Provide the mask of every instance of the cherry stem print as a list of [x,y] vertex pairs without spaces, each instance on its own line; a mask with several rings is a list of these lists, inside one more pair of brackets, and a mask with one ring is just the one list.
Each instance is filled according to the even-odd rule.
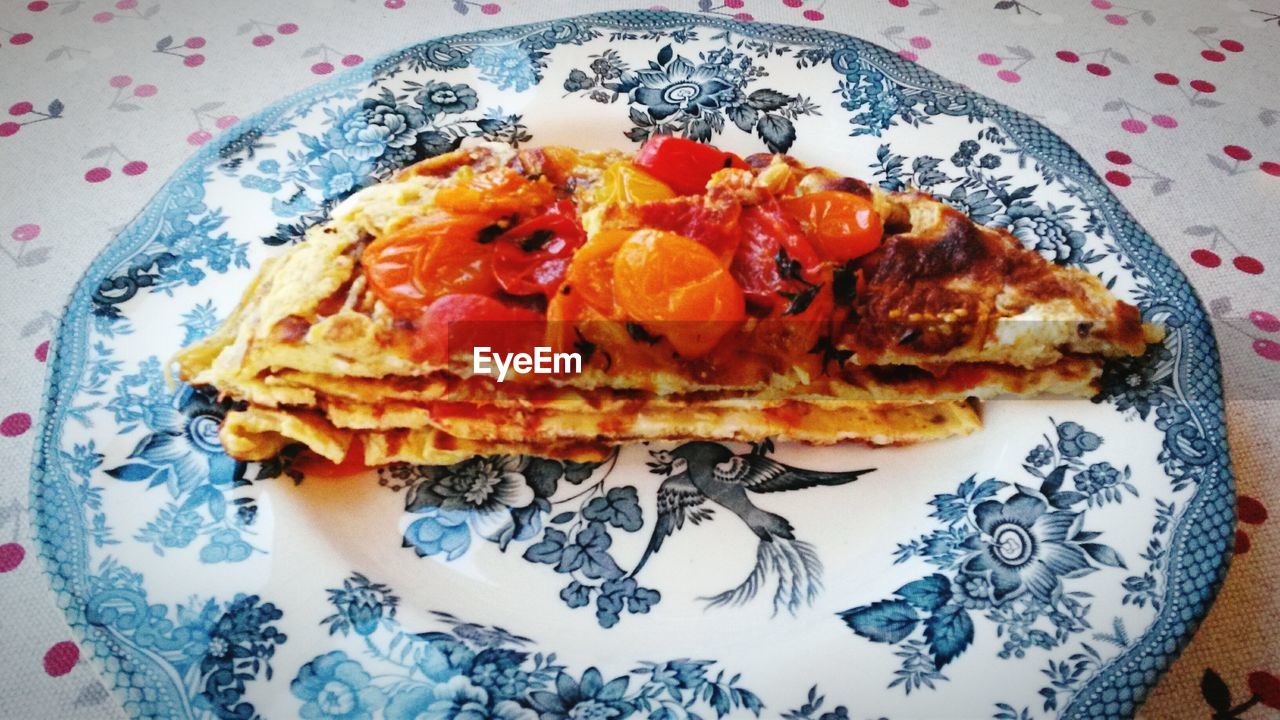
[[1162,72],[1153,74],[1154,80],[1163,85],[1176,87],[1190,105],[1209,107],[1219,107],[1222,103],[1202,96],[1214,93],[1217,89],[1216,85],[1206,80],[1200,79],[1193,79],[1187,84],[1190,90],[1184,88],[1179,77],[1171,73]]
[[1151,124],[1161,128],[1170,129],[1175,128],[1179,125],[1174,118],[1166,114],[1157,114],[1138,106],[1132,104],[1121,98],[1105,102],[1102,108],[1104,112],[1112,112],[1123,110],[1128,117],[1120,123],[1122,129],[1133,134],[1141,134],[1147,132],[1148,124],[1135,115],[1135,111],[1149,120]]
[[1043,14],[1020,0],[1001,0],[995,4],[994,9],[999,10],[1006,10],[1011,9],[1015,10],[1015,14],[1022,14],[1023,10],[1038,16]]
[[10,234],[12,241],[17,244],[17,252],[11,251],[6,244],[0,244],[0,250],[16,267],[29,267],[43,263],[49,258],[50,250],[48,246],[33,246],[31,241],[36,239],[40,233],[40,225],[28,223],[15,227]]
[[1089,62],[1084,66],[1088,72],[1099,77],[1108,77],[1112,72],[1111,67],[1106,64],[1109,59],[1123,65],[1129,65],[1128,57],[1114,49],[1109,47],[1104,49],[1077,53],[1071,50],[1061,50],[1056,53],[1056,57],[1061,61],[1073,64],[1094,56],[1099,56],[1096,61]]
[[1134,162],[1128,154],[1118,150],[1111,150],[1106,153],[1107,160],[1115,165],[1125,167],[1130,166],[1142,170],[1144,174],[1137,174],[1129,170],[1114,169],[1106,172],[1103,177],[1110,183],[1120,187],[1128,187],[1135,179],[1151,181],[1152,194],[1157,196],[1167,193],[1171,187],[1173,182],[1171,178],[1162,175],[1139,163]]
[[1263,16],[1262,23],[1268,23],[1272,22],[1276,23],[1277,27],[1280,27],[1280,14],[1259,10],[1251,9],[1250,12]]
[[188,53],[182,52],[179,48],[188,49],[204,47],[204,39],[199,37],[188,38],[182,45],[174,46],[174,36],[170,35],[162,38],[156,42],[154,52],[182,58],[185,66],[196,68],[205,61],[205,56],[199,52]]
[[[472,6],[478,9],[485,15],[494,15],[501,12],[501,7],[498,3],[492,2],[481,2],[470,0],[453,0],[453,7],[455,11],[460,14],[467,14]],[[385,4],[392,9],[397,9],[403,6],[403,0],[396,2],[389,0]],[[742,0],[726,0],[726,4],[730,4],[736,2],[738,7],[742,7]]]
[[57,98],[48,103],[45,111],[36,110],[32,102],[26,101],[19,101],[9,106],[7,113],[11,118],[24,118],[26,119],[0,121],[0,138],[11,136],[20,131],[22,127],[42,122],[61,118],[64,108],[63,103]]
[[121,101],[126,92],[133,97],[142,98],[150,97],[156,94],[158,90],[155,85],[145,83],[130,87],[132,83],[132,77],[125,75],[116,75],[109,80],[109,84],[117,91],[107,108],[125,112],[137,111],[142,107],[134,103]]
[[1091,4],[1097,9],[1103,11],[1116,10],[1129,12],[1110,12],[1104,16],[1105,21],[1113,25],[1120,26],[1127,25],[1132,17],[1137,16],[1147,25],[1152,25],[1155,21],[1155,15],[1148,9],[1114,4],[1111,0],[1092,0]]
[[1206,48],[1200,52],[1201,57],[1210,62],[1224,62],[1228,56],[1222,51],[1224,50],[1230,53],[1239,53],[1244,51],[1244,44],[1232,38],[1218,39],[1216,36],[1218,28],[1203,26],[1190,31]]
[[274,23],[267,23],[259,20],[249,19],[238,27],[236,35],[243,35],[250,32],[256,32],[251,41],[255,47],[265,47],[272,44],[275,40],[275,36],[272,31],[284,35],[292,35],[298,31],[298,25],[292,22]]
[[1217,251],[1220,244],[1224,245],[1232,250],[1236,254],[1232,261],[1233,265],[1242,272],[1255,275],[1260,274],[1264,271],[1264,265],[1257,259],[1248,255],[1241,254],[1238,246],[1234,243],[1215,225],[1194,225],[1185,229],[1185,234],[1196,237],[1207,237],[1211,239],[1208,248],[1200,248],[1192,251],[1190,255],[1191,259],[1201,266],[1212,269],[1221,265],[1222,259]]
[[92,21],[100,23],[106,23],[115,19],[140,20],[148,20],[159,11],[159,4],[153,4],[145,10],[138,10],[138,0],[117,0],[113,7],[117,10],[127,14],[121,14],[110,11],[103,11],[92,16]]
[[0,26],[0,32],[8,36],[10,44],[17,45],[24,45],[32,41],[35,37],[28,32],[10,30]]
[[63,45],[54,49],[46,56],[46,63],[59,58],[65,58],[68,60],[73,60],[76,54],[91,55],[91,51],[87,49],[79,48],[67,45]]
[[1011,67],[1006,67],[996,72],[997,77],[1005,82],[1016,83],[1020,81],[1021,77],[1017,71],[1030,62],[1035,58],[1034,53],[1022,46],[1005,46],[1010,55],[1003,56],[987,52],[979,54],[977,58],[980,63],[993,67],[998,67],[1003,65],[1005,61],[1013,61],[1017,62]]
[[207,129],[207,123],[211,124],[219,130],[225,130],[238,122],[239,118],[232,114],[215,115],[213,111],[223,106],[223,101],[212,101],[195,107],[191,110],[197,124],[198,129],[187,136],[188,143],[192,145],[202,145],[213,137]]
[[319,55],[321,60],[313,64],[310,69],[314,74],[321,75],[329,74],[335,69],[333,63],[329,61],[331,56],[340,56],[340,61],[343,66],[350,67],[356,66],[363,62],[363,57],[357,54],[351,53],[345,54],[323,43],[309,48],[303,52],[302,57],[306,58]]
[[1242,166],[1242,163],[1250,162],[1254,157],[1253,153],[1248,149],[1238,145],[1227,145],[1222,148],[1222,154],[1231,160],[1231,163],[1216,154],[1211,153],[1207,155],[1208,163],[1230,176],[1246,174],[1259,171],[1272,176],[1280,176],[1280,162],[1270,160],[1262,161],[1255,167]]
[[148,168],[148,164],[140,160],[134,160],[122,153],[114,143],[92,149],[84,155],[83,159],[107,158],[103,165],[91,168],[85,173],[84,178],[88,183],[99,183],[109,179],[112,175],[110,164],[112,159],[119,159],[122,164],[120,169],[125,175],[134,176],[144,173]]
[[[1251,329],[1240,327],[1234,323],[1223,321],[1220,325],[1242,335],[1251,340],[1251,347],[1258,356],[1271,361],[1280,362],[1280,343],[1275,339],[1257,334]],[[1253,327],[1264,333],[1273,334],[1280,333],[1280,319],[1268,312],[1255,310],[1249,314],[1248,318]],[[1261,519],[1254,521],[1254,524],[1259,523],[1266,518],[1265,508],[1260,507],[1261,511]],[[1245,516],[1240,513],[1240,519],[1245,522]]]
[[908,38],[904,38],[905,30],[902,26],[892,26],[881,32],[882,36],[897,50],[897,54],[904,59],[914,62],[918,60],[918,52],[931,48],[932,43],[927,37],[918,35]]
[[[699,0],[698,7],[701,13],[730,16],[737,20],[747,22],[755,19],[750,13],[740,12],[745,4],[744,0],[724,0],[718,5],[714,4],[712,0]],[[805,16],[809,17],[810,12],[816,13],[816,18],[809,19],[822,19],[822,13],[815,10],[805,12]],[[796,3],[797,7],[804,3]]]

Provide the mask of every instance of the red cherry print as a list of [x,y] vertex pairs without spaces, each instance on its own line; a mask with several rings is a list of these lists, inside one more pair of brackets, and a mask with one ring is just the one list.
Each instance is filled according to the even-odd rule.
[[1105,20],[1112,25],[1123,26],[1128,24],[1128,18],[1117,14],[1109,14],[1105,16]]
[[192,145],[201,145],[211,139],[212,135],[208,132],[204,130],[199,130],[192,133],[187,136],[187,142]]
[[1247,684],[1251,694],[1257,696],[1262,704],[1273,709],[1280,709],[1280,678],[1268,672],[1257,671],[1250,673],[1247,677]]
[[23,45],[29,43],[33,38],[32,34],[25,32],[21,32],[15,34],[10,37],[10,42],[15,45]]
[[1239,270],[1248,274],[1258,275],[1265,271],[1261,262],[1253,257],[1245,255],[1241,255],[1233,258],[1233,265]]
[[1020,81],[1021,77],[1017,72],[1010,70],[1002,70],[997,73],[997,77],[1002,80],[1009,83],[1016,83]]
[[1264,505],[1255,498],[1247,495],[1239,495],[1237,501],[1237,514],[1240,521],[1249,524],[1260,524],[1266,521],[1268,517],[1267,511]]
[[24,115],[32,111],[33,107],[32,103],[25,101],[21,101],[9,107],[9,114],[13,116],[19,116]]
[[1237,53],[1244,51],[1244,45],[1238,41],[1233,39],[1225,39],[1219,42],[1221,48],[1230,52]]
[[36,360],[42,363],[47,361],[50,342],[47,340],[40,343],[36,348],[34,352],[34,356]]
[[398,9],[403,8],[405,4],[405,0],[385,0],[384,6],[389,9]]
[[1126,165],[1132,163],[1132,158],[1127,154],[1121,151],[1115,150],[1107,152],[1105,156],[1107,160],[1116,165]]
[[111,170],[105,167],[94,167],[87,171],[84,176],[85,180],[91,183],[98,183],[106,180],[111,177]]
[[481,13],[488,15],[493,15],[499,13],[501,9],[500,5],[493,3],[488,3],[481,6]]
[[912,62],[916,62],[919,58],[918,54],[913,51],[906,49],[898,51],[897,55],[905,60]]
[[1107,171],[1104,177],[1108,181],[1120,187],[1128,187],[1131,183],[1131,178],[1125,173],[1117,170]]
[[1169,85],[1177,85],[1179,81],[1178,77],[1170,73],[1163,72],[1154,74],[1155,80],[1162,84]]
[[1280,332],[1280,319],[1270,313],[1262,311],[1253,311],[1248,316],[1250,321],[1259,329],[1271,333]]
[[1192,80],[1189,84],[1192,89],[1202,93],[1212,93],[1216,91],[1216,87],[1213,83],[1203,80],[1196,79],[1198,80]]
[[1206,60],[1213,62],[1220,62],[1224,61],[1226,56],[1221,52],[1214,50],[1203,50],[1200,55]]
[[334,70],[332,63],[327,62],[319,62],[311,65],[311,71],[315,74],[322,75],[330,73]]
[[110,21],[114,18],[114,14],[109,11],[103,11],[92,16],[92,21],[100,23],[105,23]]
[[45,654],[43,660],[43,666],[47,674],[52,677],[62,676],[70,672],[78,662],[79,656],[79,649],[73,642],[63,641],[52,646]]
[[238,122],[239,118],[234,115],[226,115],[218,117],[214,124],[220,129],[226,129]]
[[128,10],[136,8],[137,4],[137,0],[118,0],[115,5],[116,8],[122,10]]
[[201,54],[197,53],[188,56],[184,58],[184,65],[191,67],[197,67],[204,63],[205,57]]
[[14,437],[23,434],[31,427],[32,421],[30,416],[26,413],[19,412],[8,415],[0,422],[0,435],[8,437]]
[[797,8],[803,6],[803,0],[783,0],[783,4],[788,7],[793,8]]
[[145,172],[149,168],[146,162],[134,160],[127,163],[122,167],[122,172],[127,175],[132,176],[136,176]]
[[49,3],[44,0],[35,0],[27,4],[27,9],[33,12],[40,12],[45,10],[49,7]]
[[149,84],[141,84],[134,88],[133,94],[138,97],[151,97],[157,93],[158,89],[155,85]]
[[132,79],[129,75],[114,75],[109,81],[109,85],[114,88],[120,89],[126,87],[132,83]]
[[744,0],[724,0],[724,7],[732,9],[739,9],[743,7],[745,3]]
[[1176,120],[1172,116],[1161,114],[1151,116],[1151,122],[1157,126],[1162,128],[1169,129],[1175,128],[1179,125]]
[[1103,10],[1111,9],[1113,5],[1109,0],[1092,0],[1092,6],[1098,9]]
[[1280,177],[1280,163],[1269,161],[1265,161],[1259,164],[1259,169],[1263,172],[1269,175]]
[[35,239],[40,234],[41,230],[39,225],[30,223],[26,223],[18,226],[12,231],[11,236],[13,240],[20,242],[26,242]]
[[1241,555],[1247,553],[1251,548],[1251,542],[1248,534],[1243,531],[1238,529],[1235,534],[1235,541],[1233,553],[1237,555]]
[[23,547],[17,543],[7,543],[0,546],[0,573],[6,573],[12,571],[20,565],[25,556],[25,551]]
[[1067,50],[1061,50],[1056,53],[1056,57],[1061,60],[1068,63],[1076,63],[1080,59],[1077,53]]
[[1267,339],[1259,339],[1254,341],[1252,345],[1255,353],[1264,358],[1270,360],[1280,362],[1280,343]]
[[342,64],[347,67],[353,67],[360,64],[363,60],[362,56],[355,54],[348,54],[341,59]]
[[752,22],[755,18],[749,13],[742,12],[734,14],[733,18],[741,22]]
[[7,137],[13,135],[19,131],[21,127],[21,125],[15,122],[8,122],[0,123],[0,137]]
[[299,29],[297,24],[290,22],[279,24],[276,29],[279,33],[285,35],[296,33]]
[[813,21],[821,21],[825,17],[823,13],[815,9],[805,10],[802,16],[806,19]]
[[184,42],[184,46],[189,49],[199,49],[205,46],[206,42],[205,38],[198,36],[194,36],[189,38]]
[[1087,71],[1093,74],[1101,77],[1105,77],[1111,75],[1111,69],[1106,65],[1099,63],[1091,63],[1086,66]]
[[909,0],[889,0],[889,4],[900,8],[909,6]]
[[1245,161],[1249,160],[1253,157],[1251,151],[1243,147],[1236,145],[1230,145],[1222,147],[1224,154],[1233,159],[1240,161]]
[[998,56],[991,53],[983,53],[977,56],[977,58],[980,63],[990,66],[996,66],[1002,63],[1002,59]]
[[259,47],[264,47],[269,45],[274,41],[274,37],[269,34],[261,34],[256,36],[252,40],[252,45]]
[[1220,266],[1222,261],[1220,256],[1211,250],[1204,249],[1193,250],[1190,255],[1193,261],[1205,267],[1214,268]]
[[1136,134],[1141,134],[1147,131],[1147,125],[1143,122],[1134,118],[1130,118],[1121,122],[1121,127],[1128,132]]

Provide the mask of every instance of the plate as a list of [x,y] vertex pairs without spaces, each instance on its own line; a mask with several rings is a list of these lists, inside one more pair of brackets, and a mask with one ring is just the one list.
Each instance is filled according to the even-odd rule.
[[[199,150],[89,269],[62,318],[33,472],[35,523],[50,583],[82,643],[132,717],[493,718],[931,717],[1129,716],[1206,613],[1226,569],[1235,508],[1215,344],[1205,313],[1182,274],[1069,146],[1035,121],[860,39],[819,30],[641,11],[607,13],[433,40],[405,49],[270,107]],[[1041,399],[988,402],[984,430],[970,437],[904,448],[703,445],[690,450],[693,463],[760,451],[794,467],[872,471],[845,485],[700,499],[653,554],[648,539],[676,524],[660,446],[632,446],[598,467],[518,457],[481,457],[447,468],[395,467],[340,482],[298,477],[285,463],[243,464],[222,455],[215,432],[225,407],[204,391],[165,383],[166,358],[219,324],[259,266],[300,238],[337,200],[413,161],[474,138],[500,142],[631,148],[653,132],[683,133],[742,153],[777,150],[894,188],[924,187],[982,222],[1003,226],[1047,257],[1094,272],[1170,334],[1144,357],[1110,364],[1097,401]]]

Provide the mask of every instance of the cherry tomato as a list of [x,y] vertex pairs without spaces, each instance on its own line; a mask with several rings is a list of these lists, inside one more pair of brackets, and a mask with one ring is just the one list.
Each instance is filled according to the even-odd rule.
[[331,479],[344,478],[368,470],[364,462],[364,451],[362,442],[357,436],[349,444],[343,459],[337,464],[308,450],[302,452],[291,464],[291,469],[299,471],[308,478],[322,478]]
[[476,241],[480,232],[492,224],[491,218],[477,215],[455,215],[437,211],[415,218],[405,225],[377,239],[364,250],[362,262],[371,289],[397,316],[412,317],[423,307],[442,295],[460,292],[485,294],[497,291],[498,285],[492,270],[492,247]]
[[493,263],[494,276],[503,289],[514,295],[553,295],[560,286],[575,252],[587,239],[578,219],[575,206],[571,201],[563,200],[554,204],[544,213],[512,228],[499,237],[495,244]]
[[628,318],[646,325],[652,334],[664,336],[680,354],[686,357],[696,357],[706,354],[726,335],[736,329],[745,318],[742,290],[712,252],[696,241],[673,233],[651,230],[636,231],[618,250],[613,260],[613,289],[618,306]]
[[439,208],[460,214],[481,214],[495,218],[516,214],[529,214],[539,210],[554,200],[555,188],[544,179],[531,180],[513,169],[504,167],[476,174],[443,187],[434,195],[434,204]]
[[456,355],[483,346],[498,354],[525,352],[529,353],[545,339],[546,319],[538,312],[505,304],[495,298],[478,294],[458,293],[442,296],[423,309],[414,322],[414,333],[411,340],[411,357],[416,361],[442,366]]
[[837,191],[820,191],[814,193],[783,199],[781,205],[784,211],[799,222],[820,254],[826,259],[839,263],[865,255],[879,246],[883,233],[882,220],[868,199],[849,193]]
[[824,273],[819,257],[796,222],[782,212],[775,202],[744,209],[740,221],[741,240],[729,270],[742,287],[748,304],[755,312],[763,316],[780,315],[797,315],[803,313],[819,294],[811,288],[824,283]]
[[638,207],[637,212],[643,224],[648,227],[669,231],[698,241],[708,248],[726,265],[733,256],[741,237],[738,227],[741,206],[735,199],[704,196],[686,196],[645,204]]
[[567,288],[570,296],[577,298],[604,317],[613,317],[617,315],[614,295],[613,262],[618,249],[634,234],[635,230],[607,229],[594,234],[575,254],[567,272],[562,292]]
[[708,181],[715,172],[727,168],[750,169],[745,161],[735,154],[723,151],[710,145],[683,138],[667,135],[654,135],[648,139],[634,157],[634,164],[666,184],[680,194],[697,194],[704,190]]
[[673,190],[660,180],[629,162],[624,161],[611,164],[604,171],[597,191],[596,202],[603,204],[622,203],[635,204],[667,199],[675,196]]

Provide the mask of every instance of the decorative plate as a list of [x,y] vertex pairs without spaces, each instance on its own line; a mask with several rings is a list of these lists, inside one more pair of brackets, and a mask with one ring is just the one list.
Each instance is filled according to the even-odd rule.
[[[860,39],[815,29],[751,24],[667,12],[615,12],[434,40],[408,48],[270,107],[200,150],[90,268],[64,313],[32,476],[36,529],[51,585],[82,642],[132,717],[473,719],[775,717],[832,720],[849,717],[1109,717],[1131,715],[1207,611],[1227,567],[1234,503],[1215,344],[1205,313],[1183,276],[1071,148],[1034,121]],[[1004,226],[1053,261],[1088,268],[1171,332],[1147,357],[1108,366],[1101,398],[988,402],[984,430],[970,437],[904,448],[705,445],[688,455],[692,465],[762,451],[793,467],[872,471],[841,487],[783,486],[679,507],[657,446],[631,446],[598,468],[522,457],[481,457],[447,468],[394,467],[343,482],[296,478],[285,464],[240,464],[221,453],[215,431],[224,408],[203,391],[165,383],[166,358],[225,318],[253,274],[341,198],[411,162],[471,139],[629,149],[656,132],[688,135],[740,152],[783,151],[892,188],[924,187],[984,223]]]

